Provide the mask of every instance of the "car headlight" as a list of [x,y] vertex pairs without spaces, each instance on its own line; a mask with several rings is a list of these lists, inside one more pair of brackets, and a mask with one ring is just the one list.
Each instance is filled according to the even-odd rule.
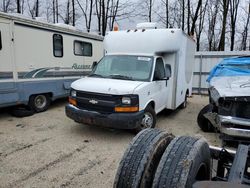
[[131,98],[129,97],[122,97],[122,104],[130,105],[131,103]]
[[220,95],[218,91],[213,87],[211,87],[210,90],[210,96],[212,100],[213,100],[216,105],[218,105],[218,101],[220,97]]
[[70,96],[75,97],[76,97],[76,91],[75,90],[71,90]]

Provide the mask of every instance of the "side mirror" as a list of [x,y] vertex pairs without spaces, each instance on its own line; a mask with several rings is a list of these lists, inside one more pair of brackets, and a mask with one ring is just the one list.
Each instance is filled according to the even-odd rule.
[[95,61],[94,61],[91,68],[92,68],[92,70],[97,66],[97,62]]
[[167,64],[165,64],[165,72],[167,80],[171,77],[171,65]]

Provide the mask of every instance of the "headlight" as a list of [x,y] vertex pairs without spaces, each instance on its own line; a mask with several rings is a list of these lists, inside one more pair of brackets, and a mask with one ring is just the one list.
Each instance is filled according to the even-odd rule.
[[220,95],[218,91],[213,87],[211,87],[210,90],[210,96],[212,100],[213,100],[216,105],[218,105],[218,101],[220,97]]
[[131,103],[131,99],[128,97],[122,97],[122,104],[130,105]]
[[70,96],[75,97],[76,97],[76,91],[75,90],[71,90]]

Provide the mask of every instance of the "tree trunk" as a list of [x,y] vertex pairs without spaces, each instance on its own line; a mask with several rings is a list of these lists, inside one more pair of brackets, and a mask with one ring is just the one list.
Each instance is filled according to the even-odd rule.
[[149,0],[149,22],[152,22],[152,0]]
[[39,0],[36,0],[36,4],[35,8],[36,6],[35,11],[35,17],[38,17],[39,15]]
[[[247,45],[248,31],[250,19],[250,4],[249,2],[249,7],[248,14],[245,26],[244,25],[244,30],[242,34],[242,35],[241,50],[246,51],[247,49]],[[249,44],[250,46],[250,42],[249,40]],[[250,51],[250,47],[249,45],[249,49]]]
[[53,19],[53,23],[55,23],[55,0],[53,0],[52,5],[52,9]]
[[21,13],[20,0],[15,1],[17,2],[17,13]]
[[198,3],[195,13],[195,15],[194,15],[191,29],[190,34],[192,37],[194,35],[195,27],[196,22],[198,18],[199,10],[202,4],[202,0],[199,0]]
[[218,49],[218,51],[224,51],[225,49],[225,37],[226,31],[227,17],[229,5],[229,0],[223,0],[223,11],[222,26],[221,35],[219,44]]
[[72,0],[72,15],[73,13],[72,18],[72,25],[75,26],[75,2],[76,1]]
[[169,4],[168,0],[166,0],[165,4],[166,8],[166,28],[170,27],[169,26]]
[[57,24],[59,20],[58,21],[59,13],[58,8],[59,10],[58,4],[58,0],[56,0],[56,20]]
[[231,29],[231,39],[230,50],[233,51],[234,49],[235,38],[236,24],[238,10],[239,0],[229,0],[230,10],[230,15],[231,27],[230,25]]
[[93,0],[90,0],[90,5],[89,18],[87,29],[88,32],[90,32],[91,26],[92,17],[93,5]]
[[182,0],[182,29],[184,32],[185,25],[184,27],[185,17],[185,0]]
[[102,0],[102,7],[101,5],[102,9],[101,17],[102,19],[102,36],[105,36],[105,17],[106,13],[105,10],[106,12],[105,5],[105,0]]
[[191,16],[190,11],[191,13],[190,6],[190,0],[187,0],[187,7],[188,11],[187,20],[187,29],[189,35],[190,33],[190,14]]

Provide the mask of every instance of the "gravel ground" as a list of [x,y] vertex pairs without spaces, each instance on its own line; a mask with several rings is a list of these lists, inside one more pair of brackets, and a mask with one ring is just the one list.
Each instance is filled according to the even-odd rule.
[[[128,131],[105,129],[91,126],[81,125],[67,118],[64,112],[65,100],[61,100],[54,103],[48,111],[23,118],[14,118],[2,109],[0,113],[0,187],[89,187],[93,188],[106,187],[112,187],[115,174],[120,160],[128,144],[135,135]],[[187,108],[183,110],[177,110],[171,113],[164,111],[157,116],[157,128],[173,133],[175,135],[201,135],[205,137],[209,143],[214,145],[219,146],[220,142],[218,136],[213,133],[203,133],[198,127],[196,121],[197,114],[202,107],[208,103],[208,97],[194,96],[188,99],[189,103]]]

